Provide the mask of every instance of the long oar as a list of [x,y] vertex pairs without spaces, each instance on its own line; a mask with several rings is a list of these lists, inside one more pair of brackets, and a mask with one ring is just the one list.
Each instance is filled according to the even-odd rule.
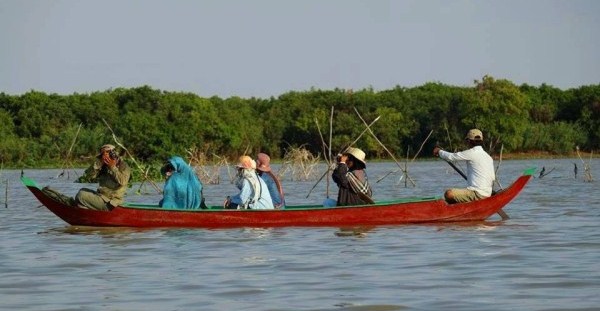
[[[458,173],[466,180],[468,180],[466,175],[453,163],[445,159],[442,159],[447,163]],[[510,218],[501,208],[497,213],[502,219],[502,220],[506,220]]]

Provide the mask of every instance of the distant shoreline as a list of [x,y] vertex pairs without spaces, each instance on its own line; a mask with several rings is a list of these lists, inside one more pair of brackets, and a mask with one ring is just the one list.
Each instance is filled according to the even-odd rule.
[[[549,159],[578,159],[579,157],[575,151],[568,154],[553,154],[549,152],[537,151],[539,152],[527,152],[505,153],[502,154],[502,160]],[[38,166],[16,166],[4,165],[0,170],[31,169],[63,169],[67,170],[72,169],[85,169],[91,164],[87,162],[74,162],[68,168],[64,167],[64,163],[44,163]],[[600,152],[581,152],[580,150],[579,154],[584,161],[590,160],[590,155],[592,159],[600,158]],[[394,161],[390,158],[376,158],[372,159],[367,159],[368,162],[379,162]],[[415,161],[429,161],[437,158],[430,156],[416,159]],[[496,161],[500,160],[500,154],[492,154],[492,158]],[[273,159],[272,164],[281,164],[282,159]],[[398,158],[397,160],[402,163],[406,162],[406,158]],[[408,161],[412,161],[412,156]],[[325,163],[322,159],[320,162]],[[207,165],[211,165],[211,163],[207,163]]]
[[[533,159],[557,159],[576,158],[580,158],[576,152],[572,152],[568,154],[563,154],[559,155],[548,152],[537,151],[539,152],[533,152],[511,153],[502,153],[502,160],[510,160]],[[590,156],[593,158],[600,158],[600,153],[583,152],[579,152],[580,157],[585,160],[590,158]],[[500,154],[493,154],[492,157],[496,160],[500,159]]]

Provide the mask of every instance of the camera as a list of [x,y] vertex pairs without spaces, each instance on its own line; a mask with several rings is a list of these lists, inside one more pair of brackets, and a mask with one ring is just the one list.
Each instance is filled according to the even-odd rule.
[[109,153],[109,157],[114,160],[116,160],[118,158],[118,154],[116,153],[114,149],[112,150],[110,150]]

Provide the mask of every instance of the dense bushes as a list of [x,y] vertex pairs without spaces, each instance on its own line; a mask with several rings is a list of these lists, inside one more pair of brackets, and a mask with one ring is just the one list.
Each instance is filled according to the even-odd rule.
[[[505,152],[545,151],[560,154],[572,151],[577,145],[586,150],[598,150],[600,138],[600,85],[584,86],[576,89],[562,90],[546,85],[536,87],[527,85],[517,86],[506,80],[497,80],[486,76],[472,87],[460,87],[431,83],[412,88],[397,87],[377,92],[370,88],[352,92],[340,89],[328,90],[291,91],[276,98],[264,99],[231,97],[224,100],[218,97],[202,98],[194,94],[156,90],[146,86],[128,89],[120,88],[86,94],[59,95],[33,91],[20,95],[0,94],[0,160],[4,166],[38,166],[44,164],[62,164],[67,156],[75,162],[87,163],[103,143],[115,143],[106,121],[123,144],[141,161],[159,162],[173,154],[186,155],[186,149],[194,147],[211,154],[223,155],[233,158],[243,153],[268,152],[275,158],[281,157],[289,147],[303,146],[314,153],[321,153],[323,149],[316,122],[328,142],[330,112],[333,105],[333,152],[337,152],[360,135],[365,128],[354,108],[369,122],[381,116],[372,128],[382,142],[395,154],[404,156],[417,150],[429,132],[434,131],[425,148],[429,150],[437,143],[448,146],[459,146],[467,129],[477,127],[483,130],[492,149],[498,152],[501,145]],[[356,144],[373,157],[388,157],[387,152],[368,134]],[[69,153],[69,148],[76,137],[76,142]]]

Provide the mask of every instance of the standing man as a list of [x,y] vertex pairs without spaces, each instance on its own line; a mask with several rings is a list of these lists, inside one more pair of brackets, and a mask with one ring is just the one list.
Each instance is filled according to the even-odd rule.
[[100,147],[100,153],[97,157],[95,162],[84,172],[84,175],[92,180],[97,180],[99,184],[97,191],[86,188],[81,188],[75,197],[76,206],[85,209],[108,211],[121,204],[126,193],[131,174],[130,169],[126,162],[119,157],[115,150],[115,146],[107,144]]
[[457,161],[466,161],[467,169],[467,188],[454,188],[446,190],[444,195],[445,199],[448,203],[461,203],[473,201],[485,198],[491,196],[495,175],[492,157],[482,148],[483,142],[483,133],[478,129],[472,129],[468,131],[465,139],[470,149],[455,153],[452,153],[442,150],[438,147],[433,148],[433,155],[452,162]]

